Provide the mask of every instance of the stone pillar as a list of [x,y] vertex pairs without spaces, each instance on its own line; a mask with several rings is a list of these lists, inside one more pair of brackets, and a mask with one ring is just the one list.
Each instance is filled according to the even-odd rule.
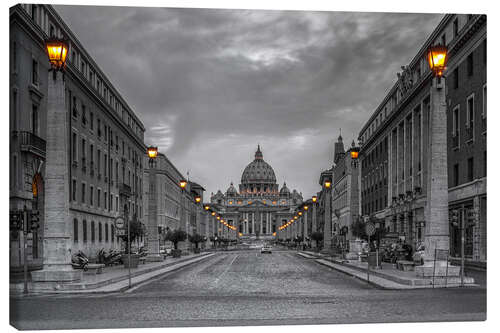
[[147,223],[147,246],[148,254],[146,258],[147,261],[162,261],[163,257],[159,253],[158,217],[157,206],[158,206],[157,195],[157,184],[156,161],[153,159],[149,159],[149,185],[148,208],[149,213]]
[[304,220],[303,227],[304,233],[303,231],[304,241],[306,237],[309,237],[308,230],[308,211],[307,209],[304,213]]
[[417,266],[415,269],[417,276],[428,276],[432,274],[435,249],[449,250],[448,190],[447,144],[447,121],[445,91],[445,79],[433,78],[430,96],[430,100],[431,106],[429,124],[430,141],[427,149],[429,154],[427,161],[428,168],[427,183],[425,238],[425,262],[423,266]]
[[65,85],[62,72],[56,72],[55,78],[50,74],[48,80],[47,113],[46,153],[45,180],[45,209],[43,239],[43,269],[31,273],[33,282],[60,282],[79,281],[82,276],[82,271],[73,269],[71,265],[71,231],[72,223],[69,211],[69,179],[68,175],[69,165],[69,137],[68,133],[69,127],[68,119],[70,115],[65,106]]
[[324,244],[323,250],[329,250],[332,244],[331,237],[332,237],[331,212],[331,188],[326,188],[324,189],[325,193],[325,197],[324,199],[325,201],[324,222],[325,220],[324,227],[323,245]]
[[317,216],[316,209],[317,204],[315,203],[313,203],[312,206],[312,225],[311,232],[313,233],[317,231],[317,224],[316,220]]

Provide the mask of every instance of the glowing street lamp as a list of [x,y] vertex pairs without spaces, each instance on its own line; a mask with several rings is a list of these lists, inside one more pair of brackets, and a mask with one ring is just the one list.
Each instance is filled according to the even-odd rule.
[[183,179],[182,178],[179,182],[179,186],[183,189],[185,189],[186,185],[187,185],[187,181]]
[[68,51],[68,44],[66,41],[59,39],[50,39],[45,42],[45,44],[49,61],[51,65],[51,69],[55,71],[62,70],[65,68],[67,55]]
[[202,202],[201,201],[201,197],[200,196],[196,196],[195,198],[195,202],[198,203]]
[[203,208],[208,211],[210,207],[210,206],[207,205]]
[[326,180],[324,183],[325,188],[327,188],[327,189],[331,187],[331,181],[330,180]]
[[300,216],[302,216],[303,212],[302,214],[302,211],[299,211],[298,214]]
[[352,151],[351,149],[351,158],[354,159],[358,159],[359,153],[358,151],[353,149]]
[[448,57],[447,52],[448,50],[446,46],[438,44],[430,47],[427,54],[429,66],[434,75],[439,78],[442,76],[443,72],[446,68]]
[[305,207],[304,205],[304,210],[306,210],[307,211],[309,207],[306,205]]
[[214,212],[212,212],[211,215],[214,216],[217,214]]
[[157,157],[158,153],[158,149],[157,147],[153,147],[151,146],[147,148],[147,152],[150,159],[155,159]]
[[317,196],[313,196],[312,199],[313,203],[316,203],[317,201]]

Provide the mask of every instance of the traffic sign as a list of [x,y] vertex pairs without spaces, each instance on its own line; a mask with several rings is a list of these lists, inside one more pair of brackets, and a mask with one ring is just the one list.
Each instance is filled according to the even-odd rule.
[[116,231],[116,235],[119,236],[126,236],[126,230],[124,229],[117,229]]
[[117,217],[115,220],[115,227],[118,229],[123,229],[125,225],[125,221],[124,221],[123,217]]
[[375,231],[375,226],[372,222],[368,222],[365,227],[365,231],[368,236],[370,236],[374,235]]

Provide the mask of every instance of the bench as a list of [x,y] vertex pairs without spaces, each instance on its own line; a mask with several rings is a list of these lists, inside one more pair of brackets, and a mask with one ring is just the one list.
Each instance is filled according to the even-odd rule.
[[398,270],[405,271],[413,271],[415,266],[415,263],[412,261],[400,260],[396,262],[396,266]]
[[83,274],[93,274],[93,275],[102,273],[102,269],[106,266],[103,264],[89,264],[86,266],[87,270],[83,272],[85,273]]

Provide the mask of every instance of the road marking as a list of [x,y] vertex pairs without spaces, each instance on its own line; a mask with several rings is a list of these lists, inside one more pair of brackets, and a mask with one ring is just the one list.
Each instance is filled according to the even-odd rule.
[[216,278],[215,283],[217,285],[222,276],[229,270],[231,266],[239,255],[236,255],[234,258],[225,270]]

